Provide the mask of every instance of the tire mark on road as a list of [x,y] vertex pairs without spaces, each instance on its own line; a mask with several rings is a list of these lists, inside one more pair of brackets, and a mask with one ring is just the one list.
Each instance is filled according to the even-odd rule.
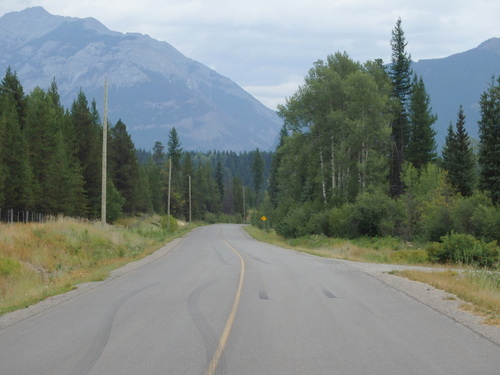
[[135,295],[162,282],[157,282],[152,284],[131,292],[123,296],[113,304],[103,320],[96,336],[92,342],[92,346],[84,357],[82,357],[75,367],[75,369],[69,373],[72,375],[85,375],[89,373],[100,357],[109,339],[115,317],[122,305]]
[[193,291],[189,296],[187,302],[187,308],[190,315],[202,337],[204,343],[207,363],[209,363],[217,347],[218,342],[216,334],[201,310],[199,304],[199,299],[204,290],[210,286],[215,281],[210,281]]

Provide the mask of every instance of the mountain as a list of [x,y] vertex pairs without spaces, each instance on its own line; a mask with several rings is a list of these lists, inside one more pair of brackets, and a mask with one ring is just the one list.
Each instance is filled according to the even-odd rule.
[[413,62],[412,67],[415,72],[422,76],[431,100],[433,111],[439,116],[436,124],[438,149],[440,151],[445,139],[450,122],[456,124],[459,105],[463,106],[466,117],[466,128],[471,137],[478,139],[478,122],[480,118],[480,108],[479,103],[481,95],[488,87],[492,80],[492,76],[498,77],[500,73],[500,38],[492,38],[482,43],[476,48],[444,58],[423,60]]
[[200,63],[186,57],[169,44],[138,33],[121,33],[109,30],[94,18],[84,19],[51,15],[41,7],[32,7],[19,12],[12,12],[0,17],[0,68],[2,77],[9,65],[16,72],[26,93],[38,86],[44,89],[48,88],[54,77],[58,85],[62,103],[68,109],[81,88],[90,102],[94,97],[102,114],[104,83],[107,76],[109,88],[108,105],[110,122],[114,123],[122,118],[137,148],[151,149],[155,141],[160,141],[166,146],[170,129],[175,126],[184,149],[201,151],[214,150],[240,151],[258,148],[265,150],[273,149],[282,123],[276,113],[263,105],[233,82]]

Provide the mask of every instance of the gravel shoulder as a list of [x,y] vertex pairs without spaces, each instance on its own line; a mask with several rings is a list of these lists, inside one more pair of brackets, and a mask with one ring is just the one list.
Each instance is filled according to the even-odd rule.
[[[383,264],[363,263],[333,259],[332,261],[344,263],[370,275],[391,287],[415,299],[455,321],[467,327],[488,340],[500,346],[500,327],[482,324],[482,318],[459,308],[464,302],[455,296],[426,284],[390,274],[391,271],[407,269],[436,270],[424,267],[392,265]],[[0,331],[5,328],[67,301],[79,295],[87,292],[124,274],[141,267],[157,259],[166,255],[179,244],[182,239],[176,239],[149,256],[124,266],[111,272],[109,277],[104,281],[79,284],[75,289],[67,293],[51,297],[27,308],[8,313],[0,316]]]
[[397,270],[412,269],[428,271],[436,271],[436,269],[424,267],[378,264],[343,261],[348,263],[352,266],[372,276],[399,291],[424,304],[446,316],[458,323],[463,325],[492,342],[500,346],[500,327],[491,325],[483,324],[483,318],[468,312],[460,308],[465,302],[454,295],[424,283],[407,279],[403,277],[388,273]]

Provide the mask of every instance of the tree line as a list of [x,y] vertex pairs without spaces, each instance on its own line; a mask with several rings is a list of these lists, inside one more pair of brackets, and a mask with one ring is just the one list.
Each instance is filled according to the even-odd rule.
[[[26,95],[17,74],[8,67],[0,87],[0,209],[7,210],[41,212],[47,215],[60,215],[96,219],[100,217],[101,198],[102,132],[103,128],[95,100],[89,103],[81,89],[69,109],[63,108],[55,79],[47,90],[37,87]],[[243,221],[243,196],[246,192],[246,205],[251,208],[262,199],[266,186],[266,174],[269,169],[271,153],[257,150],[237,154],[233,152],[216,152],[202,153],[183,151],[175,128],[171,129],[166,150],[161,142],[156,142],[151,152],[136,149],[124,123],[120,119],[114,124],[108,124],[107,221],[112,222],[124,215],[151,212],[163,214],[167,213],[167,192],[169,184],[171,188],[171,214],[178,218],[197,220],[214,220],[221,215],[239,215],[236,220]],[[191,180],[191,213],[189,209],[189,180]],[[169,160],[172,167],[169,181]]]
[[266,214],[269,224],[285,237],[296,237],[309,234],[319,234],[348,238],[363,236],[397,236],[409,241],[438,241],[449,233],[463,233],[488,241],[499,240],[500,214],[500,110],[500,78],[494,79],[479,100],[481,110],[479,150],[476,154],[465,127],[466,117],[463,107],[457,104],[457,123],[450,123],[442,155],[438,157],[433,126],[437,118],[430,105],[430,98],[421,77],[413,73],[400,18],[392,32],[391,44],[392,52],[391,64],[385,66],[381,60],[356,62],[345,53],[337,53],[315,63],[306,76],[303,85],[277,109],[285,124],[270,169],[268,197],[261,207],[259,215]]

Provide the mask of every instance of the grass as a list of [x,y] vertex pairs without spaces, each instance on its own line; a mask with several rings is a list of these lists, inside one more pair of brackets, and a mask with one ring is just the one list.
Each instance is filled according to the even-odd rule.
[[[272,231],[264,231],[252,226],[246,226],[245,230],[255,239],[282,247],[296,250],[319,256],[333,258],[364,262],[411,265],[419,265],[431,267],[437,266],[430,263],[425,250],[415,249],[415,245],[402,243],[393,238],[358,239],[354,241],[330,238],[323,236],[308,236],[296,239],[285,239]],[[395,271],[391,273],[428,284],[452,294],[466,302],[460,307],[483,317],[485,324],[500,325],[500,272],[469,269],[459,272],[451,270],[445,271],[417,271],[413,270]],[[443,264],[438,266],[443,269]]]
[[[53,295],[73,289],[77,283],[104,280],[111,270],[131,261],[150,254],[170,240],[187,232],[192,228],[184,227],[173,233],[167,232],[161,228],[159,216],[145,219],[136,219],[131,230],[122,225],[114,226],[103,226],[99,223],[83,222],[65,218],[46,223],[16,224],[0,224],[0,314],[28,306]],[[130,226],[133,220],[129,219],[126,226]]]
[[402,243],[396,239],[390,237],[378,238],[362,238],[354,240],[348,240],[332,238],[320,235],[311,235],[294,239],[286,239],[279,235],[274,230],[264,231],[252,226],[246,226],[245,229],[251,236],[261,241],[319,256],[355,261],[379,263],[398,264],[411,264],[430,265],[426,251],[415,247],[411,244]]
[[430,272],[411,270],[406,270],[402,271],[397,271],[396,274],[431,285],[439,289],[444,290],[455,295],[465,302],[467,302],[460,307],[485,318],[484,323],[492,325],[500,325],[500,273],[496,272],[477,270],[469,270],[462,272],[450,271]]

